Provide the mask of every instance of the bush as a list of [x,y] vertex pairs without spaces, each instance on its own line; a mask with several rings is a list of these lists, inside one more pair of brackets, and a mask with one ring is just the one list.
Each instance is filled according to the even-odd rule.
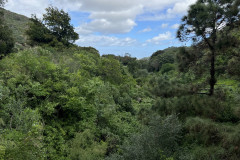
[[217,123],[211,120],[197,117],[195,118],[188,118],[184,127],[186,132],[185,137],[185,142],[189,143],[190,144],[196,144],[196,146],[192,146],[192,152],[195,158],[200,160],[207,159],[226,159],[233,160],[237,159],[240,155],[240,149],[239,143],[240,145],[239,129],[240,125],[227,124]]
[[101,142],[95,141],[95,137],[93,133],[92,134],[90,130],[85,130],[84,132],[76,134],[74,139],[71,140],[69,147],[69,158],[72,160],[81,160],[79,159],[88,160],[99,160],[104,159],[107,147],[107,143],[102,141]]
[[233,106],[228,102],[226,102],[220,98],[216,97],[210,97],[206,95],[188,95],[186,96],[177,97],[169,98],[159,98],[153,106],[154,110],[158,111],[159,114],[164,115],[175,114],[173,113],[178,114],[181,119],[185,119],[186,117],[193,116],[199,116],[212,119],[213,120],[221,122],[233,122],[237,121],[237,117],[234,114],[233,110]]
[[12,33],[8,26],[5,25],[3,19],[3,14],[0,10],[0,58],[1,60],[3,56],[5,56],[11,52],[12,52],[12,50],[14,46],[14,41],[12,35]]
[[153,119],[149,125],[149,127],[145,128],[141,133],[131,136],[129,140],[125,144],[121,146],[121,150],[119,150],[120,155],[116,155],[116,154],[110,156],[108,159],[116,159],[133,160],[131,159],[138,160],[157,160],[155,159],[163,160],[172,159],[169,157],[173,156],[174,152],[177,151],[179,146],[178,143],[181,137],[181,129],[182,129],[181,125],[176,116],[177,115],[172,115],[165,118],[161,118],[159,117],[155,119]]

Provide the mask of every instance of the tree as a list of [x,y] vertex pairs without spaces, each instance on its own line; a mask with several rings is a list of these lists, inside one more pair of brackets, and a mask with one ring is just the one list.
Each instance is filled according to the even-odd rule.
[[75,31],[74,33],[74,28],[70,23],[71,18],[69,17],[68,13],[67,13],[62,10],[57,10],[59,9],[52,7],[48,7],[50,8],[46,8],[47,13],[45,14],[43,14],[43,19],[44,23],[54,36],[56,36],[58,41],[65,43],[63,44],[74,43],[79,37],[78,35]]
[[42,44],[51,43],[49,42],[53,41],[54,37],[49,30],[42,22],[40,19],[38,19],[34,14],[31,19],[30,18],[31,23],[29,23],[29,27],[26,33],[28,36],[29,42],[30,40],[30,45]]
[[[160,71],[163,64],[169,63],[173,63],[174,61],[174,52],[175,51],[171,51],[171,48],[167,48],[169,49],[156,51],[155,54],[154,52],[150,58],[149,62],[149,66],[148,70],[151,72],[156,72]],[[172,49],[174,50],[174,48]]]
[[57,10],[59,9],[52,7],[48,7],[50,8],[46,8],[47,13],[43,15],[43,20],[39,19],[34,15],[31,19],[31,23],[29,24],[29,28],[26,32],[29,38],[30,42],[31,45],[40,44],[48,44],[52,46],[62,45],[63,43],[66,47],[73,43],[79,38],[78,33],[74,32],[74,28],[70,23],[71,18],[69,17],[68,13],[66,13],[62,10]]
[[123,80],[123,77],[121,65],[119,61],[111,57],[107,58],[103,58],[101,59],[101,63],[100,67],[101,75],[102,76],[104,80],[109,81],[112,83],[116,84],[120,84]]
[[215,61],[218,50],[218,43],[220,40],[219,33],[227,30],[231,30],[239,19],[239,10],[240,0],[199,0],[193,5],[192,5],[188,11],[188,15],[182,18],[182,23],[178,30],[177,34],[177,38],[178,38],[182,41],[188,41],[190,38],[194,42],[204,41],[207,45],[211,53],[210,56],[210,79],[209,84],[210,86],[209,95],[214,95],[214,87],[216,83],[215,72]]
[[14,41],[11,35],[12,33],[8,27],[8,26],[0,24],[0,59],[4,56],[11,52],[14,46]]

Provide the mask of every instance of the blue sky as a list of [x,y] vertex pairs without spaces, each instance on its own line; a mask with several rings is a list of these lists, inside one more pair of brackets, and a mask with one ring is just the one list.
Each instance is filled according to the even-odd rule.
[[80,39],[75,42],[80,46],[92,46],[99,50],[100,54],[109,54],[122,55],[128,53],[137,58],[149,57],[155,51],[173,46],[181,46],[187,44],[179,42],[175,37],[177,29],[181,21],[181,19],[187,12],[188,7],[192,4],[196,2],[196,0],[9,0],[5,7],[5,8],[12,11],[29,17],[33,14],[36,14],[39,18],[44,13],[46,8],[50,5],[55,6],[68,12],[72,19],[72,23],[74,26],[76,31],[79,35]]

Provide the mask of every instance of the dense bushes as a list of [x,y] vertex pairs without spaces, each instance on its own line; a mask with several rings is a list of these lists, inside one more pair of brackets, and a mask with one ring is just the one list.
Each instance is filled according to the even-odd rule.
[[[135,83],[133,78],[129,74],[125,74],[124,70],[118,61],[112,61],[107,58],[102,58],[93,50],[89,52],[84,48],[73,49],[74,54],[67,54],[58,52],[53,49],[51,51],[38,48],[34,48],[11,55],[3,59],[0,63],[0,68],[2,73],[0,77],[1,81],[1,126],[4,132],[1,132],[2,138],[0,144],[4,151],[4,157],[17,157],[17,152],[21,149],[23,155],[35,156],[34,147],[37,150],[36,155],[41,154],[42,158],[61,159],[65,159],[69,154],[70,158],[78,157],[73,148],[68,150],[68,141],[70,146],[78,146],[80,152],[82,157],[90,156],[87,152],[96,150],[96,156],[104,157],[107,152],[111,152],[116,149],[118,144],[121,144],[125,137],[138,130],[139,123],[133,115],[134,111],[131,100],[130,90]],[[92,136],[92,142],[83,146],[78,140],[81,137]],[[116,70],[108,69],[110,64],[115,64],[120,69]],[[20,136],[18,140],[10,138],[13,133]],[[84,135],[89,131],[92,135]],[[25,143],[24,150],[20,146]],[[120,89],[126,85],[127,89]],[[91,159],[95,156],[91,157],[86,158]],[[72,139],[74,136],[76,140]],[[87,154],[85,156],[81,153]],[[34,132],[34,134],[29,133]]]
[[[90,48],[73,47],[61,50],[54,48],[44,48],[38,47],[11,54],[0,61],[0,68],[1,72],[0,79],[0,157],[7,159],[56,159],[149,159],[162,159],[166,160],[177,159],[183,160],[188,159],[236,159],[239,155],[239,95],[239,81],[223,79],[217,83],[216,96],[209,96],[205,94],[204,84],[191,70],[180,73],[176,72],[176,64],[164,63],[158,73],[151,73],[140,67],[131,74],[129,69],[112,56],[100,56],[97,50]],[[137,64],[142,62],[136,60]]]
[[221,99],[220,99],[213,97],[209,97],[205,95],[195,95],[191,96],[184,96],[172,98],[164,99],[166,98],[159,98],[156,102],[156,104],[152,108],[159,112],[159,114],[171,114],[175,113],[179,115],[179,116],[183,118],[191,116],[200,116],[212,119],[216,121],[225,122],[234,122],[238,120],[238,119],[235,115],[234,117],[233,108],[236,106],[232,106],[228,101],[227,103]]
[[130,160],[134,159],[137,160],[153,160],[157,159],[162,160],[172,160],[171,156],[179,149],[179,140],[181,137],[181,125],[176,116],[172,115],[165,118],[158,117],[151,120],[150,123],[147,128],[144,128],[143,131],[130,137],[130,140],[123,145],[122,144],[121,149],[119,155],[111,155],[108,159],[119,159]]
[[12,33],[8,26],[4,23],[4,15],[3,10],[0,10],[0,59],[2,59],[2,57],[10,53],[10,51],[11,53],[14,46],[14,41],[12,35]]
[[[230,125],[218,123],[216,123],[210,120],[206,119],[202,119],[198,117],[194,118],[191,118],[187,119],[186,124],[187,133],[186,136],[186,140],[190,142],[191,143],[195,143],[195,144],[192,149],[192,154],[193,152],[194,159],[226,159],[233,160],[237,159],[240,155],[239,144],[239,125]],[[200,146],[204,146],[205,147],[200,147]]]

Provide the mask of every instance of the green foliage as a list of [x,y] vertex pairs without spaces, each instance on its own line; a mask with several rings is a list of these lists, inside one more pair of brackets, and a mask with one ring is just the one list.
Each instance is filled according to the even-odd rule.
[[0,147],[0,160],[4,160],[5,152],[5,147],[1,146]]
[[196,146],[192,151],[191,149],[191,158],[197,160],[211,160],[224,159],[225,157],[224,153],[224,149],[220,147],[213,146],[207,147]]
[[200,145],[204,145],[204,148],[197,145],[198,146],[193,146],[193,150],[192,152],[196,160],[197,159],[223,159],[226,157],[231,160],[238,159],[239,155],[239,125],[229,125],[218,123],[213,122],[213,121],[197,117],[195,118],[191,118],[187,119],[186,126],[187,131],[186,138],[187,141],[190,141]]
[[43,20],[38,19],[35,15],[30,19],[31,23],[29,23],[29,27],[26,33],[28,35],[29,39],[31,45],[44,45],[62,48],[65,46],[70,46],[68,45],[72,44],[79,38],[77,33],[75,32],[73,26],[69,24],[71,19],[68,14],[62,10],[57,10],[59,9],[52,7],[48,7],[50,8],[46,8],[46,14],[43,14]]
[[4,56],[11,52],[14,46],[13,38],[11,36],[11,32],[7,26],[3,25],[1,25],[0,28],[0,53],[2,58]]
[[141,133],[133,135],[128,142],[127,142],[122,146],[120,151],[120,155],[113,155],[108,159],[120,159],[129,160],[133,159],[140,160],[148,160],[146,159],[152,160],[154,159],[165,160],[169,159],[178,148],[178,142],[180,137],[181,131],[181,126],[176,116],[173,115],[166,118],[165,119],[161,118],[157,118],[152,120],[149,125],[149,128],[145,128]]
[[32,131],[25,135],[24,135],[20,132],[14,130],[10,130],[6,132],[2,136],[4,137],[2,138],[1,139],[1,145],[3,145],[5,149],[4,159],[17,159],[22,160],[27,158],[28,159],[44,159],[44,154],[45,154],[42,143],[42,136],[40,131],[36,130],[37,131]]
[[233,106],[228,102],[229,103],[226,103],[222,100],[220,100],[224,97],[218,98],[209,98],[208,96],[202,95],[196,96],[198,95],[193,95],[195,96],[184,96],[176,98],[164,99],[161,98],[156,101],[156,104],[152,107],[156,110],[161,114],[171,114],[176,113],[177,115],[178,113],[181,118],[185,118],[191,116],[200,116],[223,122],[235,122],[237,118],[238,117],[234,116],[233,110]]
[[239,57],[234,57],[228,61],[228,63],[227,70],[230,75],[235,76],[236,74],[236,76],[240,75],[240,69],[236,66],[239,66],[240,62],[240,61]]
[[119,84],[123,81],[123,76],[121,67],[119,61],[116,60],[112,58],[111,59],[109,58],[102,58],[101,61],[100,72],[101,70],[101,75],[104,79],[105,80],[106,80],[112,83]]
[[66,45],[68,45],[68,43],[73,43],[79,38],[77,33],[75,32],[73,26],[69,24],[71,19],[68,13],[67,13],[62,10],[58,10],[58,9],[53,7],[49,7],[47,8],[46,9],[47,14],[43,14],[43,19],[44,23],[50,31],[52,35],[54,35],[57,39],[59,41]]
[[179,96],[185,94],[186,94],[191,91],[190,90],[189,87],[179,82],[182,80],[172,79],[171,76],[165,75],[161,75],[159,76],[154,76],[150,79],[149,84],[149,89],[152,94],[153,95],[159,97],[157,96],[164,97],[170,97]]
[[112,58],[117,59],[115,60],[119,60],[119,62],[120,62],[125,66],[127,66],[130,73],[134,75],[135,72],[137,71],[139,64],[137,60],[137,58],[133,57],[131,57],[131,55],[127,53],[126,52],[124,57],[112,55],[103,55],[103,57]]
[[175,65],[174,64],[166,63],[167,64],[163,64],[161,70],[160,70],[162,74],[167,73],[171,71],[175,70]]
[[157,71],[161,70],[162,65],[166,64],[167,63],[172,63],[174,62],[175,52],[175,48],[168,48],[168,49],[161,51],[163,50],[158,51],[154,53],[153,54],[150,58],[149,62],[149,66],[148,70],[152,72],[154,71],[159,72]]
[[[13,41],[12,33],[8,26],[5,24],[4,19],[5,19],[4,17],[4,13],[1,9],[0,12],[0,58],[1,58],[6,55],[10,53],[12,50],[14,46],[14,39]],[[4,3],[4,1],[1,2]]]
[[28,34],[29,40],[31,45],[41,44],[50,43],[55,37],[50,35],[50,32],[39,19],[35,16],[34,16],[30,19],[31,23],[29,23],[29,28],[26,32],[27,36]]
[[42,137],[43,128],[38,111],[28,108],[24,108],[20,102],[9,101],[9,104],[4,105],[3,111],[1,113],[1,117],[3,117],[4,124],[1,126],[5,130],[0,132],[1,137],[0,140],[0,144],[2,152],[1,156],[5,159],[44,159],[44,154],[45,152],[43,146],[43,135]]
[[90,130],[85,130],[85,131],[81,133],[77,133],[74,139],[72,141],[71,139],[69,150],[69,158],[73,160],[82,160],[80,159],[89,160],[99,159],[98,160],[104,159],[107,147],[107,143],[102,141],[99,142],[95,140],[95,137],[93,133],[92,134]]
[[[35,48],[12,54],[0,61],[0,68],[2,72],[0,77],[2,85],[0,85],[1,110],[0,114],[1,120],[0,126],[7,130],[16,130],[22,137],[26,137],[33,123],[39,125],[42,120],[44,124],[42,132],[41,142],[39,146],[37,154],[41,152],[44,157],[38,156],[43,159],[65,159],[72,156],[76,157],[74,148],[70,152],[68,143],[78,143],[72,139],[78,133],[87,133],[91,131],[92,143],[80,151],[84,159],[94,159],[97,157],[105,158],[105,154],[113,153],[123,141],[127,137],[138,130],[139,126],[137,119],[133,114],[135,113],[131,100],[134,95],[132,89],[135,83],[131,75],[125,71],[117,60],[112,61],[106,58],[101,58],[96,50],[91,48],[79,48],[66,49],[61,52],[51,48],[47,50],[40,48]],[[5,156],[14,157],[20,148],[7,147],[3,145],[5,149]],[[27,148],[33,147],[30,142],[25,145],[26,150],[22,154],[23,156],[31,153]],[[17,139],[13,139],[12,142],[20,144],[23,142]],[[96,155],[90,154],[92,149],[96,150]],[[41,119],[34,116],[39,113]],[[6,143],[11,140],[3,139]],[[110,69],[115,67],[119,70]],[[121,81],[114,82],[120,78]],[[108,74],[103,74],[103,71]],[[104,68],[104,70],[99,69]]]
[[176,56],[178,66],[178,70],[181,72],[188,71],[189,67],[190,67],[191,63],[193,63],[194,58],[194,54],[190,53],[185,47],[181,47],[179,50],[179,51]]
[[6,56],[0,62],[1,73],[0,78],[0,157],[7,159],[22,159],[26,157],[30,159],[138,159],[222,159],[226,157],[233,159],[239,156],[239,105],[239,89],[237,80],[223,79],[216,84],[216,95],[210,97],[203,94],[195,94],[204,91],[197,87],[200,82],[190,70],[178,74],[175,69],[176,63],[166,63],[161,66],[161,72],[155,73],[149,73],[146,69],[138,68],[134,73],[142,82],[137,84],[133,75],[129,71],[128,64],[125,66],[112,56],[101,57],[94,48],[74,47],[60,51],[55,48],[44,49],[37,47]]

